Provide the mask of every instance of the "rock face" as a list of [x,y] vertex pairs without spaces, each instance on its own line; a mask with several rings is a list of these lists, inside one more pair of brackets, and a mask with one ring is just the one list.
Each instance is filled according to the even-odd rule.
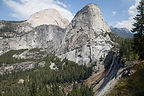
[[31,62],[26,62],[18,63],[8,66],[4,66],[0,67],[0,75],[8,74],[13,72],[17,72],[23,70],[23,71],[33,69],[35,67],[36,63],[37,62],[33,62],[29,61]]
[[62,42],[62,47],[64,54],[59,57],[64,58],[66,58],[79,64],[91,65],[91,63],[98,62],[100,58],[104,58],[112,47],[112,43],[109,37],[106,33],[111,31],[108,26],[104,21],[100,10],[95,4],[90,4],[88,5],[78,12],[72,21],[66,29],[66,33],[64,38]]
[[41,59],[46,57],[47,55],[47,54],[44,50],[40,50],[35,48],[36,49],[27,50],[23,52],[18,54],[14,54],[12,57],[18,59]]
[[[122,75],[126,72],[124,72],[124,65],[121,61],[119,54],[113,52],[109,52],[109,54],[108,54],[106,59],[105,60],[106,62],[104,62],[106,72],[104,78],[103,77],[103,82],[99,88],[98,88],[97,92],[97,96],[106,96],[110,91],[111,90],[112,90],[116,83],[119,78],[123,76]],[[110,62],[107,62],[108,60]]]
[[1,21],[0,19],[0,38],[13,38],[21,36],[28,32],[32,30],[33,28],[31,25],[24,21]]
[[120,55],[116,52],[110,51],[106,57],[104,61],[104,68],[103,68],[99,71],[96,73],[92,74],[92,76],[91,76],[86,80],[86,84],[88,84],[88,85],[93,87],[93,90],[96,94],[96,96],[106,96],[115,85],[117,80],[125,74],[125,70],[124,65],[121,61]]
[[47,9],[43,10],[32,15],[31,16],[27,21],[29,23],[33,26],[31,27],[36,27],[44,24],[49,25],[56,25],[62,27],[66,27],[69,23],[69,21],[61,16],[59,12],[57,10],[53,9]]
[[1,52],[0,54],[2,54],[4,52],[11,50],[28,49],[39,48],[48,49],[47,51],[51,52],[52,51],[53,51],[59,48],[60,46],[61,40],[62,42],[62,37],[64,37],[65,31],[66,30],[57,26],[51,25],[43,25],[38,27],[37,27],[33,29],[33,30],[26,34],[22,36],[14,38],[10,38],[2,39],[0,43],[1,47],[0,45]]
[[[81,64],[89,66],[94,63],[97,63],[98,67],[99,67],[103,66],[101,61],[103,61],[109,51],[111,50],[113,43],[107,33],[111,31],[108,26],[104,21],[100,10],[95,4],[89,4],[79,11],[73,19],[71,23],[65,28],[60,28],[67,25],[64,20],[56,10],[52,9],[40,11],[41,12],[36,13],[29,18],[26,22],[31,24],[34,28],[30,31],[20,36],[18,36],[14,38],[7,38],[0,40],[0,54],[10,50],[26,49],[41,48],[45,49],[48,53],[53,52],[58,56],[63,59],[64,58],[66,58],[77,63],[81,65]],[[48,25],[40,25],[42,24],[50,24]],[[37,26],[39,27],[34,27]]]
[[16,50],[21,49],[25,48],[24,49],[41,48],[55,47],[59,47],[56,45],[60,45],[61,40],[65,33],[64,29],[61,28],[57,26],[49,25],[44,25],[42,26],[36,27],[36,28],[29,32],[30,33],[23,35],[25,36],[15,38],[11,40],[10,40],[9,44],[10,44],[11,49],[15,49]]

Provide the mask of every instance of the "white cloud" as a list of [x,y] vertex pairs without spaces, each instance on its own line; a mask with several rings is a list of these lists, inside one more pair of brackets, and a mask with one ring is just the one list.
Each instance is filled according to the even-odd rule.
[[116,11],[112,11],[112,14],[115,15],[116,15],[117,12]]
[[132,19],[136,16],[137,12],[137,7],[139,4],[140,0],[135,0],[135,4],[131,6],[130,7],[128,11],[129,15],[129,16],[128,20],[125,20],[117,23],[115,27],[122,28],[126,28],[130,30],[133,26],[132,25],[135,21]]
[[135,16],[137,13],[137,7],[139,4],[140,0],[135,0],[135,5],[133,5],[129,8],[128,12],[130,16]]
[[66,8],[68,6],[62,2],[61,2],[57,0],[57,2],[56,0],[57,4],[61,5]]
[[61,15],[65,18],[66,18],[70,21],[73,17],[72,13],[68,10],[66,9],[67,5],[57,0],[3,0],[4,3],[10,7],[13,11],[13,14],[12,12],[11,16],[19,19],[22,20],[28,19],[32,14],[41,10],[50,8],[54,8],[59,11]]

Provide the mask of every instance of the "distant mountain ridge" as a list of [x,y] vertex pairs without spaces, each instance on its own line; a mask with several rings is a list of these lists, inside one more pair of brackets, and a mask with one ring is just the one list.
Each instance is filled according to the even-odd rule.
[[113,27],[111,26],[110,28],[112,32],[113,32],[123,38],[132,38],[133,36],[133,34],[126,28],[121,28]]

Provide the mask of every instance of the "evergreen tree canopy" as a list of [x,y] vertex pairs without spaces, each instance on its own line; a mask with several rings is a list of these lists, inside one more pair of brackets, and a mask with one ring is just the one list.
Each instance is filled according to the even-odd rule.
[[133,27],[132,32],[135,32],[141,36],[143,35],[144,31],[144,0],[141,0],[138,7],[137,8],[138,13],[134,19],[136,22],[133,24],[134,28]]
[[135,53],[139,55],[139,59],[143,60],[144,58],[144,0],[141,0],[138,7],[137,6],[138,13],[134,19],[136,22],[133,24],[134,28],[133,27],[132,32],[136,33],[134,34],[134,38],[133,41],[134,39],[133,43],[134,47],[133,45],[133,51],[134,49]]

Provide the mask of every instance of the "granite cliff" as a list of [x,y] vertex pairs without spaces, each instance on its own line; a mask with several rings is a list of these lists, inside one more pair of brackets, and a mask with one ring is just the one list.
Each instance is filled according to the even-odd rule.
[[61,16],[59,12],[55,9],[46,9],[41,11],[40,11],[30,16],[30,17],[27,21],[27,23],[31,24],[32,27],[36,27],[44,24],[49,25],[56,25],[60,27],[64,27],[63,28],[67,26],[69,23],[69,21]]
[[[97,80],[95,77],[93,82],[91,76],[88,85],[92,85],[95,92],[98,91],[98,96],[103,96],[108,90],[107,84],[111,83],[116,78],[120,78],[119,71],[122,66],[117,50],[114,50],[117,52],[111,52],[115,44],[111,39],[109,35],[111,31],[109,27],[103,18],[100,9],[94,4],[88,4],[76,14],[70,23],[59,14],[55,9],[51,9],[43,10],[32,15],[28,20],[19,22],[0,21],[0,54],[3,59],[8,54],[12,59],[14,64],[12,65],[0,62],[0,74],[5,74],[9,73],[14,70],[21,70],[21,69],[25,70],[34,68],[35,65],[38,64],[38,66],[45,66],[45,61],[38,59],[44,58],[50,54],[54,54],[60,58],[61,60],[65,58],[76,63],[80,65],[85,65],[89,67],[93,66],[94,71],[98,71],[97,74],[92,75],[92,78],[96,76],[100,76]],[[51,61],[50,63],[54,65]],[[35,61],[30,61],[33,60]]]
[[[26,21],[22,23],[28,23],[30,27],[31,25],[31,30],[20,36],[8,38],[1,39],[0,46],[1,44],[1,54],[10,50],[26,49],[39,48],[43,48],[47,50],[49,51],[47,52],[52,52],[52,51],[56,53],[56,55],[63,59],[64,58],[66,58],[79,64],[81,64],[89,66],[93,63],[98,62],[96,63],[100,63],[100,59],[104,59],[107,54],[111,49],[113,47],[113,43],[110,39],[109,35],[107,33],[111,31],[108,26],[104,21],[100,10],[95,4],[89,4],[77,13],[69,25],[65,28],[61,28],[64,23],[62,24],[58,23],[54,23],[54,19],[60,19],[59,23],[60,22],[62,17],[58,13],[58,12],[53,9],[40,11],[41,12],[36,13],[30,17],[31,18]],[[52,19],[50,18],[52,13],[57,14],[58,14],[56,17],[61,17],[59,18]],[[43,22],[39,22],[40,20],[40,15],[44,15],[44,18],[41,18]],[[48,21],[45,21],[46,18],[48,16]],[[43,25],[41,24],[51,24],[49,25]],[[51,19],[51,21],[49,21],[49,19]],[[34,26],[38,26],[38,27],[34,27]],[[42,26],[39,26],[37,25],[41,25]],[[47,14],[49,13],[50,15]],[[46,23],[45,22],[49,22],[47,23]]]
[[112,47],[112,42],[109,37],[108,33],[111,31],[108,26],[104,21],[100,10],[95,4],[90,4],[86,6],[76,14],[74,18],[71,22],[66,29],[66,33],[63,39],[62,43],[63,51],[64,54],[61,55],[62,58],[67,58],[79,64],[84,64],[88,66],[89,66],[93,63],[97,62],[98,63],[100,59],[104,58],[111,49],[113,46]]

